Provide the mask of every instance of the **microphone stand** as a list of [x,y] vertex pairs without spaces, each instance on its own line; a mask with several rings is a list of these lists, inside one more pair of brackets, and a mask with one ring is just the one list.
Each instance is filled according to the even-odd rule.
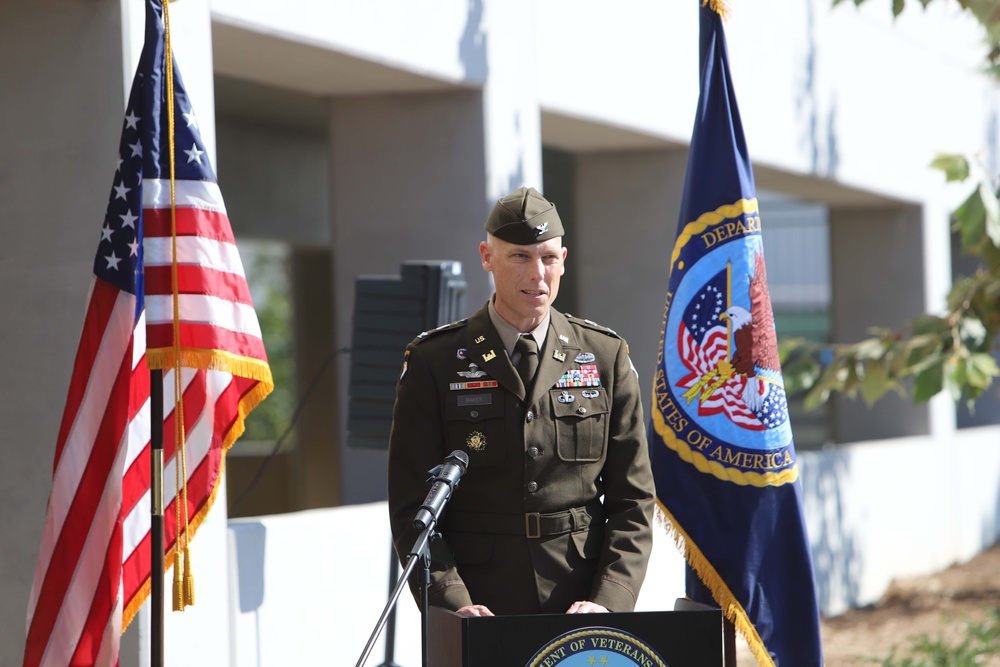
[[382,631],[390,614],[418,563],[422,566],[419,579],[422,626],[421,632],[422,648],[422,666],[428,667],[428,625],[427,618],[429,602],[428,593],[430,578],[430,542],[440,535],[435,531],[437,522],[436,516],[420,534],[409,552],[404,570],[396,584],[373,632],[355,667],[362,667],[374,648],[374,645]]
[[430,583],[430,567],[431,563],[430,542],[440,536],[435,530],[441,513],[466,470],[469,462],[467,454],[460,450],[455,450],[445,458],[445,462],[430,471],[432,488],[417,512],[412,524],[419,533],[408,555],[404,570],[356,666],[362,667],[372,651],[375,642],[380,634],[406,583],[419,562],[421,569],[419,580],[421,614],[422,618],[422,666],[428,667],[429,656],[428,637],[428,591]]

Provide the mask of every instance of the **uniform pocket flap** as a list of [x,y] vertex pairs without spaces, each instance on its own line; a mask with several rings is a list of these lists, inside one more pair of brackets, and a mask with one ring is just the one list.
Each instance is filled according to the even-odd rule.
[[555,388],[550,390],[551,405],[554,416],[558,418],[585,418],[596,415],[607,414],[609,411],[607,395],[603,388]]

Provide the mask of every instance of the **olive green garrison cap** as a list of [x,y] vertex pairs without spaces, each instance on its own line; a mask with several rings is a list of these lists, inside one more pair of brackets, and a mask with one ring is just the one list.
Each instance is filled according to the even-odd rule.
[[564,235],[563,226],[554,205],[543,197],[535,188],[523,187],[497,201],[489,215],[485,225],[485,230],[492,235],[505,241],[519,245],[529,245]]

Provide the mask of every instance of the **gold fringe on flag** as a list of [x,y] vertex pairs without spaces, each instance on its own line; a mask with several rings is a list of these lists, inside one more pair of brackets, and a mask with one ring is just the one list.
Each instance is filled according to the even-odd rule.
[[726,619],[733,623],[736,630],[743,636],[760,667],[776,667],[756,629],[750,621],[746,611],[730,590],[722,578],[704,555],[661,502],[657,500],[657,518],[682,554],[685,560],[697,573],[700,579],[711,592],[713,598],[719,605]]
[[729,18],[731,11],[728,0],[703,0],[702,6],[708,6],[710,9],[718,14],[725,20]]

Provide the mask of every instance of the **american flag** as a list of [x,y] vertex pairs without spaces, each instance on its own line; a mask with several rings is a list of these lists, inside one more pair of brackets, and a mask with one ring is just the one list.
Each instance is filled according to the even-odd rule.
[[[163,11],[159,0],[147,0],[145,42],[123,123],[116,171],[96,253],[89,301],[56,447],[52,485],[40,551],[28,607],[24,666],[118,665],[119,638],[149,594],[151,570],[150,418],[150,369],[174,367],[171,216]],[[244,430],[244,418],[273,388],[261,334],[221,194],[203,144],[197,122],[175,64],[173,71],[175,112],[176,212],[180,344],[187,460],[187,510],[194,531],[212,506],[226,450]],[[164,541],[169,563],[176,542],[173,371],[164,370]]]

